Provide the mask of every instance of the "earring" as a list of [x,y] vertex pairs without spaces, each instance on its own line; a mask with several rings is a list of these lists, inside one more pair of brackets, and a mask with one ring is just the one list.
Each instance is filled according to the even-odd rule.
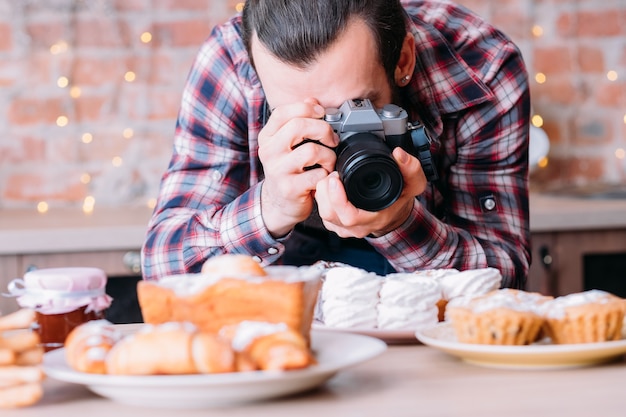
[[410,81],[411,77],[410,75],[405,75],[405,76],[401,78],[399,84],[403,85],[407,84]]

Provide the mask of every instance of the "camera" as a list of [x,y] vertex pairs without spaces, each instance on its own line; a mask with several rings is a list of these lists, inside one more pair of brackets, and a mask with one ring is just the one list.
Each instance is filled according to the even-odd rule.
[[407,112],[397,105],[389,104],[380,109],[375,109],[369,99],[355,99],[346,101],[338,108],[326,108],[324,120],[329,123],[340,138],[340,142],[335,151],[337,155],[336,169],[344,186],[349,200],[355,207],[369,211],[379,211],[390,206],[400,197],[404,184],[402,175],[392,155],[392,150],[398,146],[419,159],[428,181],[436,181],[438,177],[430,151],[430,141],[422,124],[409,124]]

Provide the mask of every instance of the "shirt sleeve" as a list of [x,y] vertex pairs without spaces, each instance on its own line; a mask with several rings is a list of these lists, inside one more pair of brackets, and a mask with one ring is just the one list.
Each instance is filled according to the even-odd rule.
[[[490,59],[491,64],[483,79],[493,98],[450,117],[443,117],[443,132],[441,136],[441,182],[430,196],[439,201],[440,209],[429,211],[417,198],[410,217],[402,227],[382,237],[368,239],[390,262],[399,271],[434,268],[454,268],[462,270],[491,267],[501,270],[504,287],[524,287],[530,263],[529,203],[528,198],[528,141],[530,101],[526,71],[520,52],[511,43]],[[440,198],[432,197],[438,191]]]
[[237,53],[243,54],[243,46],[231,39],[236,35],[222,31],[217,27],[202,46],[191,69],[184,89],[175,132],[172,156],[168,167],[162,178],[159,195],[142,250],[143,279],[153,279],[172,274],[199,272],[204,261],[210,256],[223,253],[243,253],[261,257],[261,262],[270,263],[279,256],[280,243],[274,240],[263,223],[260,210],[260,181],[254,169],[257,157],[256,143],[249,140],[250,132],[258,123],[258,112],[252,110],[256,105],[249,92],[249,82],[245,72],[251,69],[240,64]]

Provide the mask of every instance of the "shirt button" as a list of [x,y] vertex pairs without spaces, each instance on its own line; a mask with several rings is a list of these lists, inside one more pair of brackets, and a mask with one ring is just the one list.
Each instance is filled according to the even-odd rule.
[[255,262],[260,263],[262,262],[262,259],[258,256],[254,255],[256,256],[253,256],[252,258]]
[[270,247],[268,250],[268,254],[273,255],[277,254],[278,253],[278,249],[274,247]]
[[495,200],[491,198],[488,198],[483,201],[483,206],[486,210],[491,211],[495,208],[496,204]]
[[220,171],[214,170],[211,174],[213,180],[216,181],[220,181],[222,179],[222,175]]

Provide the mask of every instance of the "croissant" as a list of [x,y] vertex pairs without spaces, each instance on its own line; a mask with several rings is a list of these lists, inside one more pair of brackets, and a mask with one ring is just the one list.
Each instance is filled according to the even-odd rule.
[[235,372],[235,355],[227,341],[223,340],[216,335],[200,332],[193,324],[169,322],[156,326],[147,326],[135,334],[126,337],[117,343],[109,352],[106,358],[106,372],[110,374],[127,375],[185,374]]
[[257,365],[260,370],[289,370],[305,368],[315,363],[315,360],[302,335],[292,330],[283,331],[257,337],[251,341],[244,351]]
[[121,333],[117,331],[112,323],[106,320],[94,320],[80,325],[74,328],[68,335],[65,341],[65,352],[66,362],[75,370],[82,372],[102,374],[106,373],[105,360],[108,353],[112,348],[122,337]]
[[261,370],[288,370],[304,368],[316,363],[315,359],[309,348],[307,341],[301,333],[289,328],[283,323],[276,324],[260,322],[245,321],[235,325],[223,327],[220,331],[220,335],[228,339],[236,352],[240,361]]

